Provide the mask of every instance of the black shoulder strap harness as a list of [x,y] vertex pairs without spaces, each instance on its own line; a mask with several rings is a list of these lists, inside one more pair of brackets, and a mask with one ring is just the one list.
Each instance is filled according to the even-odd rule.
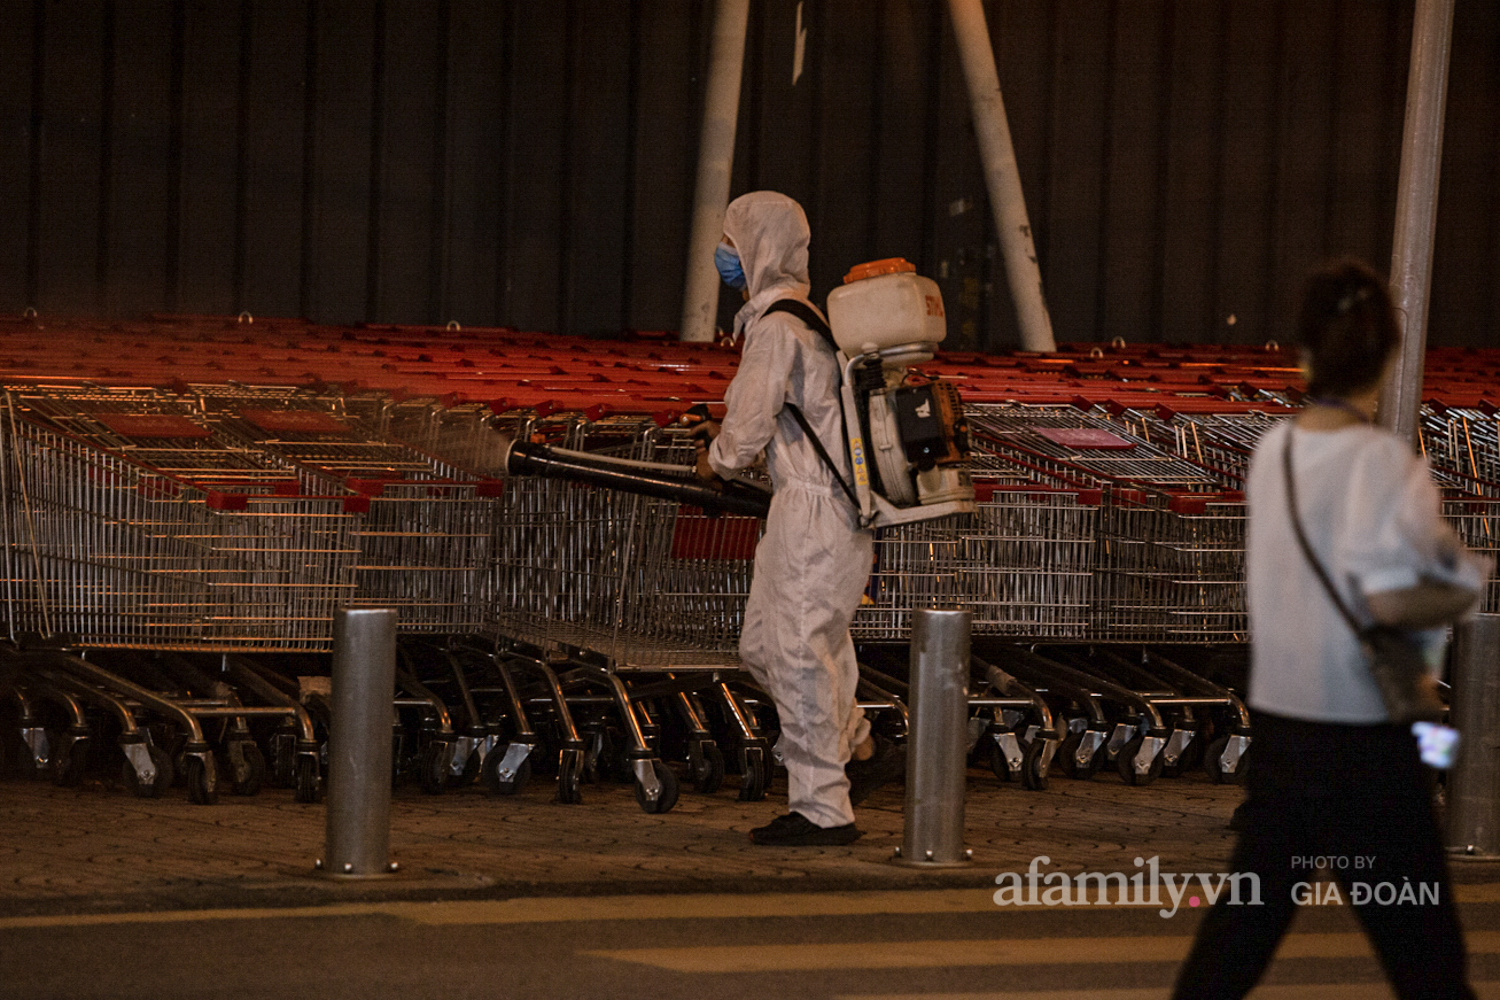
[[[819,334],[836,356],[839,349],[829,325],[813,307],[803,301],[794,299],[780,299],[770,305],[762,315],[768,315],[774,312],[785,312],[799,319],[810,329]],[[789,402],[784,405],[792,414],[820,457],[853,505],[856,511],[860,511],[860,503],[856,494],[831,458],[820,438],[813,430],[800,408]],[[841,394],[839,398],[841,413],[844,407]]]
[[764,311],[763,316],[776,312],[784,312],[790,314],[803,321],[808,328],[819,334],[835,354],[839,351],[829,325],[815,308],[800,300],[787,298],[775,301]]

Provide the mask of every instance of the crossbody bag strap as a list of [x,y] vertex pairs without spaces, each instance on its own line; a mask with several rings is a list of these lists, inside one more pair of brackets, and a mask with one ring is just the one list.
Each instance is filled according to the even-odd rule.
[[1291,522],[1301,550],[1333,603],[1355,635],[1360,635],[1364,630],[1340,596],[1330,577],[1308,542],[1299,516],[1292,459],[1292,440],[1294,428],[1288,425],[1282,452],[1282,458],[1286,493]]

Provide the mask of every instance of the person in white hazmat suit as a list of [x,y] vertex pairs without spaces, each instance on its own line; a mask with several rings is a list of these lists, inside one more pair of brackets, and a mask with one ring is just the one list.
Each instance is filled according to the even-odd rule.
[[735,317],[735,335],[744,337],[741,364],[725,395],[727,410],[721,424],[703,424],[698,472],[706,481],[731,476],[764,456],[775,488],[764,533],[757,547],[740,646],[741,661],[775,702],[782,730],[778,746],[789,777],[788,813],[751,832],[753,842],[771,845],[846,845],[859,837],[851,806],[904,770],[904,751],[872,733],[855,701],[858,670],[849,627],[872,569],[872,536],[859,526],[856,510],[789,409],[797,406],[847,483],[851,477],[844,446],[837,357],[818,334],[788,312],[766,310],[778,300],[793,299],[810,306],[808,266],[809,225],[800,204],[783,194],[766,191],[745,194],[728,205],[715,263],[727,283],[744,294],[746,302]]

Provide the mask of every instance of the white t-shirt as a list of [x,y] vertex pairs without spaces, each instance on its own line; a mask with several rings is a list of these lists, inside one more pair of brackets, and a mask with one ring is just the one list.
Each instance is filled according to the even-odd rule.
[[1440,514],[1440,499],[1425,462],[1395,436],[1372,426],[1354,425],[1334,431],[1307,431],[1288,421],[1267,432],[1254,452],[1247,477],[1246,595],[1253,643],[1248,703],[1257,709],[1301,720],[1354,724],[1379,723],[1388,718],[1355,636],[1329,598],[1301,550],[1291,523],[1285,489],[1282,452],[1287,434],[1293,434],[1294,472],[1302,529],[1347,606],[1362,623],[1371,623],[1365,595],[1413,587],[1425,578],[1457,584],[1478,592],[1488,571],[1484,562],[1468,555]]

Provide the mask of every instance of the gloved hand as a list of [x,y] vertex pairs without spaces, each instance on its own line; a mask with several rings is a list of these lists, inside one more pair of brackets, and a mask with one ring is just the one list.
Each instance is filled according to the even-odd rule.
[[705,454],[709,444],[720,433],[721,425],[712,419],[708,406],[701,404],[696,404],[684,413],[679,419],[680,424],[690,428],[689,434],[694,440],[695,446],[701,458]]
[[705,446],[699,448],[695,469],[696,474],[700,480],[710,485],[721,486],[722,480],[711,466],[708,460],[707,448]]
[[721,430],[720,424],[712,419],[710,409],[704,404],[694,404],[679,419],[680,424],[689,428],[689,435],[693,439],[697,454],[695,472],[699,479],[711,485],[721,484],[722,480],[708,462],[708,446]]

